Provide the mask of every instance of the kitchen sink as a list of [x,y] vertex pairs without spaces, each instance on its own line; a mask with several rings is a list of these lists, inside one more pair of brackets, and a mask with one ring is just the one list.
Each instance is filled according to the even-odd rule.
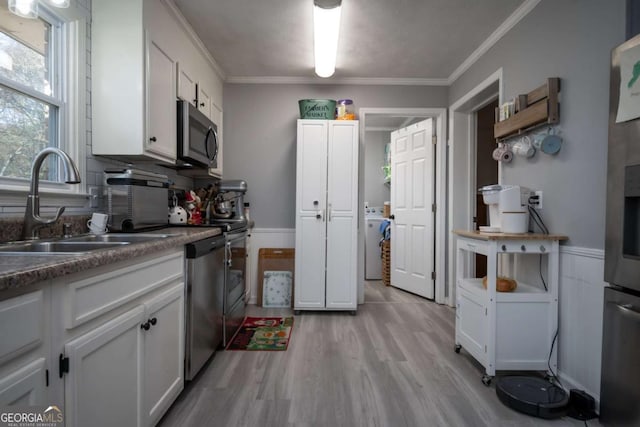
[[56,241],[42,242],[38,241],[36,242],[14,243],[0,246],[0,253],[6,254],[9,253],[16,253],[23,254],[30,253],[53,254],[79,254],[101,249],[114,248],[129,244],[126,242],[96,242],[62,241]]
[[45,255],[58,254],[84,254],[96,250],[121,247],[130,244],[152,241],[177,236],[177,234],[148,234],[110,233],[99,235],[83,235],[60,240],[46,241],[30,241],[16,242],[0,245],[0,254],[19,254],[24,255],[28,253]]
[[138,234],[122,233],[110,233],[112,234],[93,235],[89,235],[74,237],[64,240],[68,242],[84,242],[107,243],[138,243],[152,241],[177,236],[177,234],[144,234],[136,233]]

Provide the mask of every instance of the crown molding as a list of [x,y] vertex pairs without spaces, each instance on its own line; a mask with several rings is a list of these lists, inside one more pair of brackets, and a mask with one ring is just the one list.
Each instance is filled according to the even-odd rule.
[[447,79],[448,85],[452,84],[477,61],[521,20],[539,4],[541,0],[526,0],[523,4],[516,9],[477,49],[459,66],[452,73]]
[[217,63],[209,50],[205,46],[193,29],[191,25],[186,19],[173,0],[161,0],[167,7],[169,11],[177,21],[188,36],[197,48],[203,55],[222,80],[224,81],[228,78],[225,73],[218,63]]
[[444,78],[325,78],[314,77],[260,76],[228,76],[224,82],[234,84],[314,84],[337,85],[395,85],[418,86],[449,86],[448,79]]

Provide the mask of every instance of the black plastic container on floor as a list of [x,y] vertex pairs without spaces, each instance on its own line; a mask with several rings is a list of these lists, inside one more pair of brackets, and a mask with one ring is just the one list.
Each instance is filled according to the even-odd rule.
[[569,396],[561,387],[557,386],[542,378],[526,376],[506,376],[499,379],[496,385],[496,393],[502,403],[515,410],[536,417],[548,419],[559,418],[566,415],[569,408]]

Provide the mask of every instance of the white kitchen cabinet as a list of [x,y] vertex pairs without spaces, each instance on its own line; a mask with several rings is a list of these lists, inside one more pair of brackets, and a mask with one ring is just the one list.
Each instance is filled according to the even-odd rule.
[[125,425],[148,426],[155,425],[182,390],[184,383],[184,257],[182,249],[156,254],[75,274],[53,283],[53,345],[52,356],[56,363],[54,378],[61,390],[58,401],[64,401],[67,426],[102,425]]
[[[216,130],[218,149],[218,153],[216,159],[217,164],[215,168],[211,168],[205,173],[187,170],[180,171],[177,173],[189,176],[211,176],[222,178],[223,170],[223,125],[222,108],[216,102],[213,96],[214,91],[207,84],[204,76],[199,77],[198,73],[193,71],[183,62],[178,62],[178,98],[188,102],[200,111],[216,125]],[[211,74],[211,70],[200,70],[200,74]]]
[[0,372],[0,406],[17,405],[47,405],[47,365],[49,336],[45,321],[49,314],[49,307],[46,303],[49,299],[49,287],[45,285],[42,289],[0,301]]
[[[184,283],[180,283],[145,303],[145,321],[142,328],[144,332],[143,371],[144,385],[143,389],[145,425],[150,426],[156,424],[182,390],[184,381]],[[148,330],[146,322],[149,322]]]
[[350,310],[355,313],[357,306],[357,245],[358,155],[358,121],[298,120],[297,129],[296,221],[295,299],[294,310]]
[[188,102],[193,106],[197,106],[197,86],[196,79],[194,75],[191,70],[187,68],[184,64],[179,62],[178,65],[178,90],[177,97]]
[[64,345],[65,355],[72,365],[65,377],[65,414],[67,426],[143,426],[142,415],[140,406],[143,362],[143,333],[141,326],[145,319],[145,309],[140,305],[98,327]]
[[144,23],[152,23],[160,7],[159,3],[151,0],[112,0],[92,2],[92,149],[94,155],[103,155],[131,161],[144,160],[158,160],[168,163],[174,163],[176,159],[176,61],[167,44],[162,43],[160,36]]
[[[455,351],[459,352],[463,348],[485,367],[484,383],[488,385],[497,370],[520,371],[524,370],[547,371],[550,367],[553,372],[557,372],[557,339],[551,352],[558,324],[559,242],[567,236],[535,234],[488,234],[465,231],[454,231],[457,235],[456,306]],[[523,262],[525,257],[534,257],[534,265],[542,267],[542,259],[546,264],[546,291],[542,284],[527,283],[518,277],[518,267],[525,265],[515,262],[515,253]],[[468,256],[478,253],[487,256],[487,289],[483,287],[481,278],[472,277]],[[512,292],[496,292],[496,280],[499,270],[517,280],[517,288]]]

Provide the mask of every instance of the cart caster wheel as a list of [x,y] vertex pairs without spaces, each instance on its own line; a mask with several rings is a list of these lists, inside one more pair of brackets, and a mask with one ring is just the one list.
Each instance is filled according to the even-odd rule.
[[491,383],[492,379],[492,377],[488,375],[483,375],[482,380],[482,382],[485,386],[489,387]]
[[455,354],[456,353],[460,353],[461,349],[461,345],[460,344],[456,344],[454,347]]
[[552,384],[556,383],[555,382],[555,378],[554,376],[550,374],[546,374],[544,378],[547,381]]
[[301,311],[299,310],[294,310],[294,315],[300,315]]

